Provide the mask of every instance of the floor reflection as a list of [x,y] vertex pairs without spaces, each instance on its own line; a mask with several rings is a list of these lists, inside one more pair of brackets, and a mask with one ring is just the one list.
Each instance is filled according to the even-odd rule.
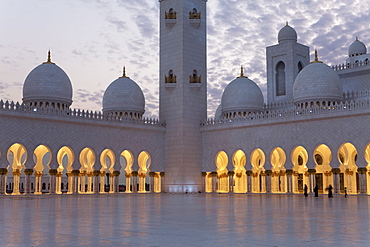
[[279,246],[294,245],[314,246],[323,245],[346,245],[357,246],[366,245],[370,239],[369,226],[369,196],[353,196],[346,199],[340,195],[330,199],[324,196],[318,198],[293,195],[223,194],[158,194],[154,195],[130,194],[78,195],[8,196],[0,197],[0,206],[1,210],[0,229],[1,245],[14,246],[121,246],[126,244],[130,246],[219,246],[234,245],[238,246],[269,245]]

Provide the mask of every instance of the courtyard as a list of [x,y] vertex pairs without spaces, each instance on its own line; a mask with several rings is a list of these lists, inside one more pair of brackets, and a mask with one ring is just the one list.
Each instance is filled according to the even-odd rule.
[[330,199],[322,194],[318,199],[311,195],[306,198],[301,195],[245,194],[122,194],[62,195],[46,195],[0,196],[1,215],[0,222],[0,246],[368,246],[370,241],[369,214],[370,196],[351,196],[347,199],[342,195],[336,195]]

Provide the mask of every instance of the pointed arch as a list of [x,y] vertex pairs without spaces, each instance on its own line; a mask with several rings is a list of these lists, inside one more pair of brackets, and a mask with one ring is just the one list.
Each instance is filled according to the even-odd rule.
[[270,159],[272,168],[271,183],[271,189],[272,193],[286,193],[288,189],[287,186],[287,178],[285,173],[286,171],[285,165],[286,161],[286,155],[283,149],[279,147],[275,147],[271,152],[270,155]]
[[292,186],[293,193],[302,193],[304,185],[307,185],[309,188],[309,181],[307,164],[308,160],[308,153],[306,149],[302,146],[298,146],[293,149],[293,150],[291,154],[291,161],[293,165],[293,169]]
[[125,179],[126,177],[126,188],[125,192],[127,193],[131,193],[132,189],[131,184],[131,177],[132,167],[134,163],[134,156],[131,151],[127,150],[124,150],[120,155],[120,163],[123,168],[124,166],[124,170],[126,174]]
[[265,193],[266,191],[266,181],[265,170],[264,166],[266,158],[264,153],[261,148],[256,148],[251,154],[252,174],[252,192],[257,193]]
[[245,153],[241,150],[237,150],[233,155],[233,159],[232,159],[234,167],[234,190],[232,190],[236,193],[246,193],[247,191],[247,182],[246,171],[245,167],[247,158]]
[[359,191],[359,176],[357,172],[358,167],[356,165],[358,154],[356,147],[351,143],[348,142],[341,145],[338,150],[337,155],[338,160],[340,164],[339,168],[340,170],[339,178],[340,184],[340,190],[343,194],[346,187],[348,194],[357,194]]
[[216,191],[220,193],[225,193],[229,192],[228,169],[227,171],[228,161],[228,155],[223,151],[219,151],[216,155],[215,160],[215,164],[217,168],[216,173],[217,171],[217,181],[218,181],[217,185],[217,189]]
[[327,145],[323,144],[320,144],[320,145],[316,147],[313,154],[313,158],[316,165],[315,168],[316,172],[315,177],[315,182],[314,186],[317,186],[319,190],[319,193],[324,193],[325,191],[324,189],[328,187],[329,185],[333,185],[332,167],[331,165],[332,157],[332,153],[330,149]]

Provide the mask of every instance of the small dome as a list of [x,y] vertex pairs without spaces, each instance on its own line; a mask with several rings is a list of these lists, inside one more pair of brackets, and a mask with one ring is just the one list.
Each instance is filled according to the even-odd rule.
[[278,41],[279,43],[289,41],[293,41],[297,42],[297,34],[294,28],[290,27],[287,22],[286,26],[285,26],[279,31],[278,36]]
[[140,117],[145,111],[145,100],[144,95],[141,89],[136,82],[132,80],[124,75],[111,83],[105,91],[103,98],[103,112],[106,113],[114,112],[115,113],[138,113]]
[[256,83],[246,77],[242,76],[235,79],[227,85],[223,93],[221,102],[222,108],[222,114],[229,112],[255,112],[263,110],[264,102],[263,95],[260,89]]
[[32,102],[49,102],[60,103],[65,104],[69,106],[72,102],[72,96],[73,92],[71,82],[68,76],[61,68],[50,61],[50,53],[48,61],[38,66],[31,71],[26,78],[23,87],[23,102],[27,103]]
[[356,38],[356,40],[350,45],[349,50],[349,57],[355,56],[362,55],[367,53],[367,49],[364,43],[360,41]]
[[218,119],[221,118],[222,115],[221,110],[222,109],[222,105],[221,104],[217,107],[214,117],[214,119]]
[[293,102],[296,104],[308,102],[325,101],[330,101],[339,102],[343,100],[343,90],[342,83],[338,75],[327,65],[321,62],[317,61],[305,66],[302,71],[298,74],[295,80],[293,87]]

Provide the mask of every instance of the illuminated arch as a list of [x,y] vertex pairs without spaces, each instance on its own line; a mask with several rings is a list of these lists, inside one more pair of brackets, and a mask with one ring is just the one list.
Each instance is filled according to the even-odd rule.
[[265,156],[264,152],[260,149],[258,148],[253,151],[251,155],[251,163],[253,168],[251,169],[255,172],[259,171],[263,171],[265,170],[264,168],[265,160]]
[[265,159],[265,155],[263,151],[261,149],[257,148],[251,154],[251,158],[250,158],[252,166],[252,192],[257,193],[262,193],[266,192],[266,177],[262,173],[266,170],[264,169]]
[[283,149],[279,147],[275,147],[270,154],[270,159],[272,168],[271,181],[271,189],[272,193],[286,193],[287,191],[287,178],[285,172],[286,155]]
[[8,149],[7,154],[7,159],[13,171],[12,170],[13,176],[13,190],[12,194],[17,195],[21,194],[20,193],[19,189],[20,187],[20,177],[21,171],[27,159],[27,151],[25,147],[21,144],[17,143],[15,143]]
[[95,163],[96,157],[94,152],[91,148],[85,147],[81,152],[79,157],[81,166],[80,170],[83,171],[88,172],[92,172],[94,168],[93,167]]
[[139,154],[138,158],[138,162],[139,168],[138,172],[139,180],[139,188],[138,192],[141,193],[145,193],[146,191],[146,183],[147,173],[151,164],[151,157],[149,153],[145,151],[143,151]]
[[109,170],[110,173],[113,173],[114,169],[115,160],[115,156],[112,150],[108,149],[104,149],[100,156],[100,160],[101,166],[102,166],[101,171],[104,172],[108,170]]
[[132,172],[132,168],[134,161],[134,157],[131,151],[127,150],[125,150],[120,154],[123,159],[120,160],[120,162],[122,167],[126,167],[124,169],[127,174],[130,174]]
[[313,158],[316,165],[315,168],[316,172],[315,177],[315,186],[317,185],[320,192],[321,193],[322,193],[326,190],[323,190],[329,186],[329,185],[333,185],[332,169],[331,165],[332,157],[332,153],[330,149],[327,145],[323,144],[321,144],[315,148],[313,155]]
[[364,153],[364,157],[367,163],[366,168],[366,172],[367,170],[365,177],[366,175],[366,184],[367,194],[370,194],[370,176],[369,172],[370,168],[370,144],[369,142],[365,148]]
[[218,180],[217,189],[216,191],[220,193],[227,193],[229,190],[228,172],[227,168],[228,162],[228,158],[227,154],[223,151],[221,151],[217,153],[215,159],[215,164],[217,168],[216,173],[217,171],[217,178]]
[[34,151],[34,156],[33,156],[35,164],[34,169],[37,172],[44,172],[42,171],[46,168],[44,167],[48,167],[51,161],[51,153],[50,148],[44,145],[39,145]]
[[234,184],[235,182],[234,188],[234,192],[237,193],[246,193],[247,191],[247,182],[245,164],[246,166],[246,158],[247,158],[245,154],[242,150],[238,150],[233,154],[233,158],[234,172]]
[[8,149],[7,154],[7,159],[9,163],[11,168],[14,170],[21,170],[23,167],[27,159],[27,151],[25,147],[21,144],[17,143],[15,143]]
[[293,169],[292,167],[293,172],[292,181],[292,189],[294,193],[302,193],[303,191],[304,185],[305,185],[309,186],[308,167],[307,169],[308,155],[307,150],[302,146],[298,146],[293,149],[293,150],[291,154],[291,160],[293,164]]
[[132,168],[134,161],[134,157],[131,151],[128,150],[124,150],[120,155],[120,163],[123,168],[124,166],[124,169],[126,173],[126,193],[131,193],[131,176]]
[[57,161],[59,165],[58,170],[58,172],[62,172],[65,168],[68,172],[71,172],[73,169],[72,165],[74,161],[75,157],[74,158],[74,153],[72,149],[66,146],[62,146],[64,147],[60,148],[57,154]]
[[338,150],[337,157],[340,164],[339,168],[340,170],[340,189],[343,193],[345,186],[349,194],[357,194],[359,190],[358,185],[357,179],[358,181],[357,165],[356,165],[358,154],[356,147],[351,143],[346,143],[342,144]]

